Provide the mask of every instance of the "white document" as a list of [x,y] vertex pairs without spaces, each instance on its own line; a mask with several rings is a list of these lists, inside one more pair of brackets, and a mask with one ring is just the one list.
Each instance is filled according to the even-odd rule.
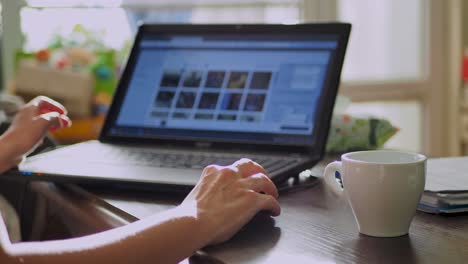
[[468,156],[464,157],[446,158],[428,159],[427,164],[427,169],[425,189],[427,191],[439,192],[440,191],[468,191]]

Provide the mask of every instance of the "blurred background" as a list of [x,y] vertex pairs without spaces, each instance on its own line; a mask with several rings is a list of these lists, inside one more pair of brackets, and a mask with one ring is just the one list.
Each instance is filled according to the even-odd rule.
[[[139,23],[293,23],[339,21],[350,22],[353,26],[342,76],[342,82],[334,120],[334,140],[342,145],[343,139],[355,130],[353,126],[346,127],[342,122],[377,120],[388,122],[394,130],[383,132],[378,147],[422,152],[432,156],[451,156],[468,154],[468,85],[467,60],[468,52],[468,15],[468,1],[455,0],[236,0],[23,0],[1,0],[1,85],[3,93],[20,95],[25,101],[39,94],[50,96],[66,105],[74,121],[74,127],[54,134],[59,143],[71,143],[97,137],[135,33]],[[351,149],[367,148],[349,144]]]

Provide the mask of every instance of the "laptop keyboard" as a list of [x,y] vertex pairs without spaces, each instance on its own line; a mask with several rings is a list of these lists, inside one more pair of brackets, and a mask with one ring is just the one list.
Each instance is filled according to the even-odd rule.
[[286,166],[292,165],[300,161],[300,158],[288,157],[253,155],[239,155],[215,153],[195,152],[186,153],[181,151],[165,150],[146,150],[127,148],[118,148],[106,153],[106,160],[121,160],[131,164],[158,167],[181,168],[202,169],[208,165],[214,164],[221,165],[229,165],[243,157],[251,159],[263,166],[267,172],[272,172],[277,170]]

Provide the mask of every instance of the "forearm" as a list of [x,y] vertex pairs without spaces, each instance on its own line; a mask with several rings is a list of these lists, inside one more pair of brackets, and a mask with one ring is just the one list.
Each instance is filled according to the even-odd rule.
[[61,241],[45,242],[34,242],[11,244],[3,239],[5,255],[5,261],[0,258],[0,262],[5,264],[16,263],[46,263],[50,264],[61,263],[111,263],[115,264],[122,263],[175,263],[193,254],[193,252],[202,247],[209,241],[207,232],[201,226],[194,212],[179,207],[146,219],[118,228],[89,236]]
[[11,137],[10,133],[7,132],[0,136],[0,174],[15,166],[21,161],[22,157],[21,153],[20,155],[15,149],[15,146],[14,141]]

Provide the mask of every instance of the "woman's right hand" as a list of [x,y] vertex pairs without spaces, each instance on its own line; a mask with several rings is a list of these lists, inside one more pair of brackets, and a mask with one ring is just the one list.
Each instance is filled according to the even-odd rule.
[[182,203],[180,207],[185,210],[196,210],[195,214],[197,219],[201,225],[203,236],[206,238],[205,245],[220,243],[229,239],[253,217],[257,212],[265,210],[270,212],[271,216],[279,216],[281,209],[277,200],[278,196],[278,191],[272,181],[268,178],[265,170],[258,164],[248,159],[242,159],[229,166],[224,166],[210,165],[204,169],[201,179],[191,192]]

